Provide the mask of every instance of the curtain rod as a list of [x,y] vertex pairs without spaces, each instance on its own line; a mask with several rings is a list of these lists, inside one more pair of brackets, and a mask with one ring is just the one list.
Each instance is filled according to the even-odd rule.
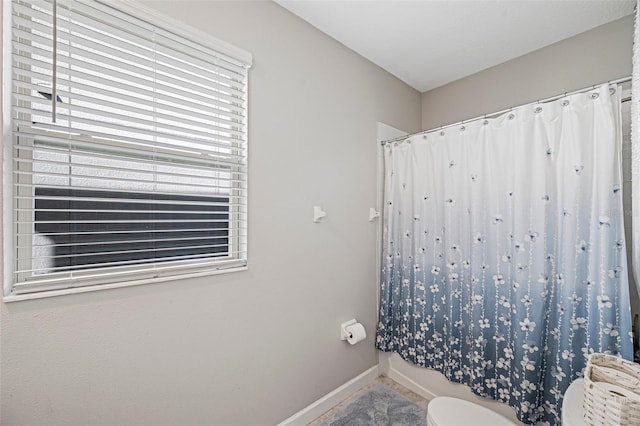
[[[550,102],[567,96],[592,90],[603,84],[622,84],[631,81],[631,76],[627,76],[616,80],[607,81],[606,83],[595,84],[592,86],[550,97],[545,99],[532,102],[515,107],[508,108],[500,111],[453,123],[448,125],[442,126],[419,132],[382,141],[381,140],[381,145],[407,139],[414,136],[431,133],[455,126],[483,119],[495,117],[512,110],[523,106]],[[623,102],[630,100],[630,97],[622,100]]]

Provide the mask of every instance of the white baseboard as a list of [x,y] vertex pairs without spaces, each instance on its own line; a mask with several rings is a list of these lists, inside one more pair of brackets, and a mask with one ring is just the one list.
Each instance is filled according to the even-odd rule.
[[405,375],[399,372],[391,366],[386,373],[387,377],[415,393],[426,399],[431,400],[438,396],[424,387],[415,382]]
[[278,426],[301,426],[306,425],[334,407],[357,391],[371,382],[379,376],[377,364],[361,374],[342,385],[321,398],[295,414],[281,422]]

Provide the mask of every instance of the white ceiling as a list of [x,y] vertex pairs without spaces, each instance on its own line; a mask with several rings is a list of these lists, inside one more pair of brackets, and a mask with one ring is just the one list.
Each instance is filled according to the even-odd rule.
[[327,0],[274,0],[279,4],[358,53],[399,78],[419,91],[424,92],[480,71],[632,13],[635,0],[587,0],[583,1],[565,0],[498,0],[488,1],[380,0],[376,1],[358,0],[331,1]]

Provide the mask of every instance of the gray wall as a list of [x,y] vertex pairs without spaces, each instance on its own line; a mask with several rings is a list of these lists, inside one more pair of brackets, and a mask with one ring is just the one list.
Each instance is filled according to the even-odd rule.
[[535,101],[586,87],[595,84],[630,76],[632,65],[633,16],[628,16],[559,42],[528,54],[422,94],[422,129],[427,130]]
[[[376,141],[378,120],[411,132],[420,128],[420,94],[272,2],[151,2],[147,5],[251,52],[255,62],[250,74],[249,271],[240,273],[28,301],[1,304],[1,424],[276,424],[379,362],[373,344],[376,319],[376,223],[368,222],[368,208],[376,205]],[[355,317],[367,326],[368,341],[352,346],[339,340],[339,323]],[[320,224],[312,223],[312,206],[321,205],[329,215]]]

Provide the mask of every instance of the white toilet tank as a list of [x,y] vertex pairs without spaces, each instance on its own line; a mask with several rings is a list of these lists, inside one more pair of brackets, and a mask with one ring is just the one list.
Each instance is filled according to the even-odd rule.
[[427,409],[427,426],[515,426],[515,424],[503,416],[477,404],[467,401],[450,397],[438,397],[429,402]]

